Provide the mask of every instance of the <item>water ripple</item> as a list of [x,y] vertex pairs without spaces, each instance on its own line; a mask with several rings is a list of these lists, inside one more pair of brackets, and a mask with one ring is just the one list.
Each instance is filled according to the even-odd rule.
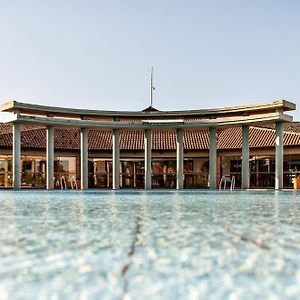
[[0,299],[150,299],[297,299],[300,293],[300,194],[292,192],[255,191],[249,192],[171,191],[122,191],[116,192],[90,191],[86,192],[3,191],[0,195]]

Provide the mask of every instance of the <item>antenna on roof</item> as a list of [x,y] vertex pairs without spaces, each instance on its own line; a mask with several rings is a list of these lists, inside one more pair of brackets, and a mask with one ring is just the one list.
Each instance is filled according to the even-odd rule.
[[155,86],[153,84],[153,66],[151,69],[151,75],[150,90],[150,107],[153,107],[153,91],[155,90]]

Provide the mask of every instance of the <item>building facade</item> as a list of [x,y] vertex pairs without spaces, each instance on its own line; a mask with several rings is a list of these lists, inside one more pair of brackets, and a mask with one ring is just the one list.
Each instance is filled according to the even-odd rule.
[[[237,188],[277,188],[286,188],[292,188],[292,179],[300,173],[300,123],[293,123],[291,117],[283,112],[296,108],[294,104],[282,100],[266,104],[234,108],[214,110],[178,112],[160,112],[151,108],[140,113],[89,111],[80,111],[61,108],[43,107],[15,102],[2,106],[2,111],[13,111],[13,121],[0,125],[0,188],[7,188],[96,188],[217,188],[222,177],[235,178]],[[13,179],[19,177],[18,182]]]

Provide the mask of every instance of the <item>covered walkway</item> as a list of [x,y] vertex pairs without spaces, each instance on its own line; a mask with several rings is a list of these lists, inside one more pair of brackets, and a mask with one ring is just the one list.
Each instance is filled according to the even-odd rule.
[[251,105],[214,109],[177,111],[160,111],[149,109],[141,112],[88,110],[35,105],[12,101],[2,105],[0,109],[4,112],[11,112],[13,116],[7,121],[13,123],[13,189],[21,189],[21,169],[20,165],[21,153],[21,125],[28,125],[47,126],[46,137],[47,142],[46,151],[47,189],[54,189],[54,128],[80,128],[81,177],[81,189],[88,189],[88,130],[106,129],[112,131],[112,189],[120,189],[120,131],[142,130],[144,134],[144,145],[145,173],[144,188],[149,190],[152,186],[152,178],[151,174],[152,158],[151,138],[153,130],[166,129],[176,130],[176,162],[177,168],[176,189],[183,189],[184,167],[184,131],[194,129],[209,129],[209,187],[213,189],[217,188],[217,130],[232,127],[242,127],[242,189],[249,189],[249,126],[261,125],[274,123],[276,130],[275,163],[275,189],[283,189],[283,122],[292,122],[293,118],[284,112],[296,109],[295,104],[284,100],[279,100],[274,102]]

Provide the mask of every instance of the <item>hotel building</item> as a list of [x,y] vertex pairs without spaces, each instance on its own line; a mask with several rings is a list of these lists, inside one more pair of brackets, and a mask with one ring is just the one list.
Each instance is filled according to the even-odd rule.
[[178,188],[218,188],[220,180],[224,176],[229,179],[235,178],[235,188],[292,188],[292,179],[300,173],[300,123],[294,122],[286,112],[295,109],[295,104],[284,100],[280,100],[269,103],[218,109],[162,112],[150,107],[140,112],[130,112],[83,110],[34,105],[12,101],[1,106],[1,110],[13,113],[11,119],[6,123],[0,124],[0,188],[68,188],[105,188],[109,189],[128,188]]

